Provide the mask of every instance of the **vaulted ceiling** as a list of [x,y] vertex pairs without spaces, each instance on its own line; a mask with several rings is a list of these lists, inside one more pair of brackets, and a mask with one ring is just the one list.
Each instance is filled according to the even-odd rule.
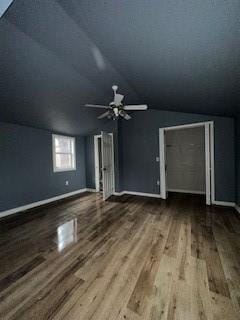
[[127,103],[147,103],[151,108],[164,110],[234,116],[237,112],[240,99],[240,0],[225,1],[221,0],[217,1],[207,0],[200,1],[190,0],[181,1],[145,0],[99,0],[91,1],[69,0],[15,0],[0,20],[0,120],[23,124],[73,134],[84,134],[98,125],[100,120],[95,120],[100,111],[83,108],[84,103],[109,103],[112,98],[111,86],[118,83]]

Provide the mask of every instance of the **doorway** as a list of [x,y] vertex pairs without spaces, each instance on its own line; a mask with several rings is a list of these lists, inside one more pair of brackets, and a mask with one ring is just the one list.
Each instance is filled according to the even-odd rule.
[[101,144],[102,144],[101,140],[101,135],[96,135],[98,136],[94,136],[94,141],[95,159],[95,188],[97,192],[101,192],[103,191],[102,180],[102,155]]
[[112,195],[114,194],[115,190],[115,185],[114,162],[114,147],[113,134],[109,133],[101,132],[101,135],[94,135],[94,146],[95,168],[95,188],[97,192],[101,192],[103,195],[103,199],[106,200]]
[[168,195],[168,192],[177,192],[197,194],[206,194],[206,204],[209,205],[213,203],[215,199],[214,170],[214,126],[213,122],[205,122],[203,123],[199,123],[187,125],[169,127],[159,129],[160,179],[161,198],[167,199]]

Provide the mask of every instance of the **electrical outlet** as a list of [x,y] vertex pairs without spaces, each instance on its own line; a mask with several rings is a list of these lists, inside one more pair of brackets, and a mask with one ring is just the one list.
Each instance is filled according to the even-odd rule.
[[68,186],[69,185],[69,181],[65,181],[65,185]]
[[158,187],[160,185],[160,181],[158,179],[157,183]]
[[159,162],[160,160],[160,158],[158,157],[156,157],[156,162]]

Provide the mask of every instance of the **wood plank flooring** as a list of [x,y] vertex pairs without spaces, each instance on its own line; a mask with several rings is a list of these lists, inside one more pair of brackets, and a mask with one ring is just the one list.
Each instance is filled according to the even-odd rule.
[[131,196],[114,197],[105,203],[101,199],[101,194],[87,194],[77,198],[5,219],[0,222],[0,319],[29,319],[110,320],[230,320],[240,320],[240,216],[233,209],[206,207],[202,196],[180,195],[172,194],[167,201]]

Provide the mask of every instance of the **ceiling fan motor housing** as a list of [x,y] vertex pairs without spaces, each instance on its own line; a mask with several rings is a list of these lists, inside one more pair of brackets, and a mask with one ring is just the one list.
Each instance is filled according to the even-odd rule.
[[117,93],[118,87],[119,86],[113,85],[112,88],[114,92],[114,101],[111,102],[108,106],[104,105],[100,105],[86,104],[87,107],[94,107],[106,109],[108,110],[99,116],[98,119],[102,119],[106,117],[109,119],[117,120],[119,117],[123,117],[126,121],[131,119],[131,116],[125,111],[132,111],[145,110],[148,108],[147,105],[123,105],[122,100],[123,102],[124,96],[124,95]]

